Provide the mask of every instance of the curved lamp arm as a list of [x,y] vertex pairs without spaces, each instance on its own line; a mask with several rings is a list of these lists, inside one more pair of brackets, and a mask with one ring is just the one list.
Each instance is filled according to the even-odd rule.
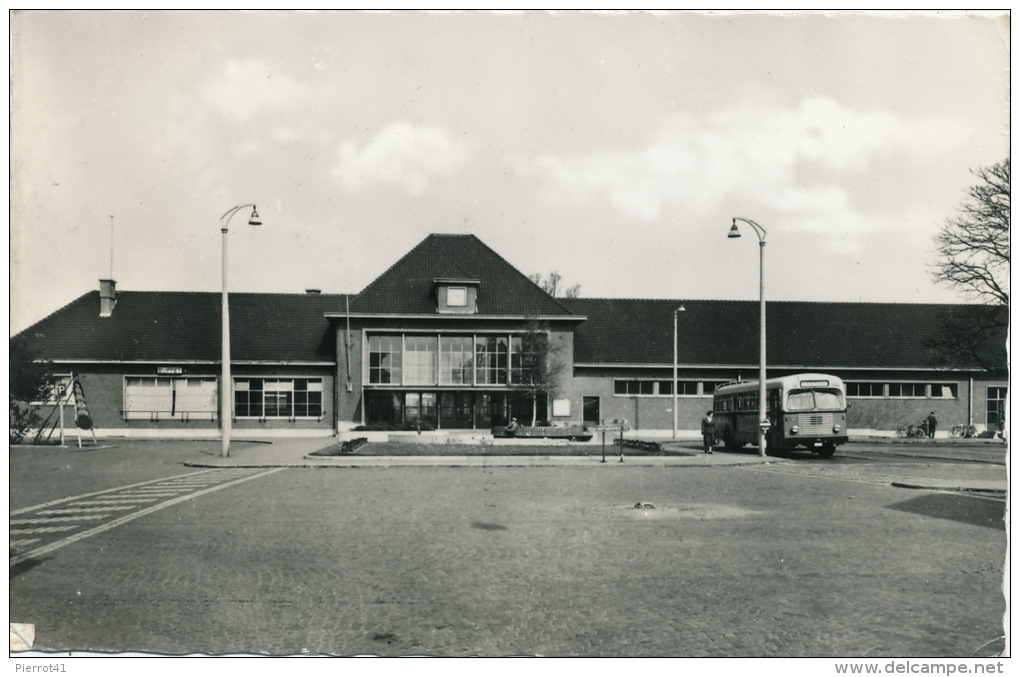
[[728,237],[733,238],[741,237],[736,221],[741,221],[746,223],[752,227],[758,237],[759,241],[763,243],[765,242],[766,230],[755,221],[741,217],[733,217],[733,224],[730,230]]
[[240,210],[248,207],[252,207],[252,213],[249,219],[248,224],[252,226],[258,226],[262,225],[261,219],[257,212],[256,204],[251,203],[236,206],[228,210],[220,218],[222,231],[226,233],[228,224],[234,215]]

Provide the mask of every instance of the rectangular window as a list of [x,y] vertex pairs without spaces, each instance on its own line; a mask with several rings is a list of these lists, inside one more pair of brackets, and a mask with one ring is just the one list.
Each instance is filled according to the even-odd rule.
[[511,336],[510,354],[511,364],[511,383],[520,384],[533,384],[543,379],[544,369],[540,361],[548,355],[548,336],[543,333],[530,333],[523,336]]
[[931,397],[941,399],[957,399],[957,384],[931,384]]
[[654,394],[655,381],[647,380],[616,380],[614,383],[614,394],[619,395],[640,395],[645,396]]
[[912,398],[925,398],[927,393],[927,386],[923,383],[889,383],[889,397]]
[[503,385],[507,384],[509,364],[509,353],[508,338],[504,336],[477,336],[475,342],[476,376],[477,384],[498,384]]
[[714,394],[715,389],[720,386],[724,385],[728,381],[704,381],[703,384],[703,394],[708,395]]
[[471,385],[473,381],[473,338],[469,336],[442,336],[440,342],[440,385],[455,385],[460,384]]
[[449,287],[447,290],[447,305],[451,307],[463,307],[467,305],[467,289],[464,287]]
[[739,411],[757,411],[759,398],[757,391],[752,393],[740,393],[737,395],[736,408]]
[[369,383],[376,384],[400,384],[402,377],[402,337],[398,335],[369,336]]
[[1006,404],[1007,388],[1003,387],[992,386],[987,388],[986,417],[986,423],[987,429],[992,431],[1001,432],[1004,426],[1006,410],[1005,406]]
[[[699,381],[681,380],[678,383],[678,388],[677,392],[678,396],[697,396],[699,393]],[[671,396],[673,393],[673,383],[670,379],[669,381],[658,381],[658,394],[661,395]]]
[[321,379],[278,379],[247,378],[234,380],[234,402],[235,416],[239,418],[321,418],[323,409],[322,402],[323,383]]
[[438,349],[438,336],[424,336],[406,335],[404,339],[404,385],[435,385],[437,381]]
[[125,382],[123,415],[127,419],[174,419],[189,420],[198,418],[213,420],[217,410],[217,380],[213,378],[190,377],[186,378],[146,377],[126,377]]
[[879,382],[846,382],[847,397],[884,397],[884,384]]

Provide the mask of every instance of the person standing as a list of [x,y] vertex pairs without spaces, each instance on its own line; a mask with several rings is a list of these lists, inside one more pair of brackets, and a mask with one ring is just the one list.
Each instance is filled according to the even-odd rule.
[[930,438],[934,438],[938,423],[934,410],[929,415],[926,420],[927,428],[927,436]]
[[703,439],[703,443],[704,453],[713,454],[712,448],[715,442],[715,427],[712,411],[708,411],[701,422],[701,432]]

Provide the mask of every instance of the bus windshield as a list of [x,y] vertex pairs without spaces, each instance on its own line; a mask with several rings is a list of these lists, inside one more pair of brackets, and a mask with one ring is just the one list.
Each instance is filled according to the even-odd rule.
[[842,402],[838,391],[830,390],[791,390],[787,399],[787,411],[807,411],[819,409],[842,409]]

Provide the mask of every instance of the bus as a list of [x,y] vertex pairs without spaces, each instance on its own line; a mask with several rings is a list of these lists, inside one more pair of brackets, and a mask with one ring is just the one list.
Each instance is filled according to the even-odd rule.
[[[844,383],[839,377],[818,373],[801,373],[766,380],[765,388],[767,404],[766,415],[770,425],[766,437],[766,448],[788,450],[803,447],[825,458],[831,457],[835,452],[836,447],[848,441],[846,422],[847,401]],[[715,388],[713,402],[716,437],[722,440],[727,449],[736,450],[749,443],[757,444],[759,432],[759,381],[743,381],[724,384]]]

